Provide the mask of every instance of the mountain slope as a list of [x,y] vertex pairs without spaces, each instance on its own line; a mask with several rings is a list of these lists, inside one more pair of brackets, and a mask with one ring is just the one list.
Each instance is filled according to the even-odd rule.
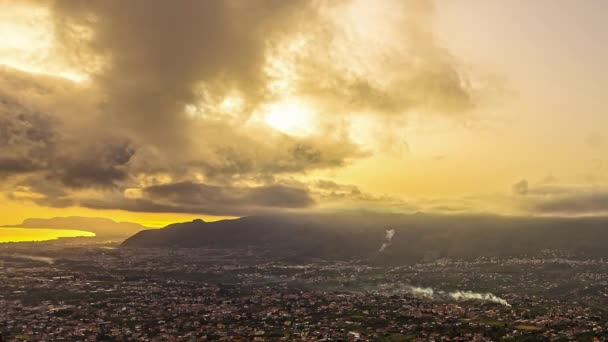
[[[172,225],[160,230],[141,231],[125,241],[122,247],[157,247],[260,248],[273,255],[285,257],[298,256],[335,259],[368,258],[397,262],[407,262],[439,257],[470,258],[484,256],[495,256],[536,254],[543,250],[552,249],[570,252],[586,257],[608,257],[608,218],[519,218],[491,216],[384,215],[370,214],[366,215],[324,215],[318,216],[302,215],[266,217],[251,217],[207,223],[200,220]],[[386,240],[386,230],[389,226],[396,231],[390,243]],[[383,243],[389,244],[382,252],[378,251]]]

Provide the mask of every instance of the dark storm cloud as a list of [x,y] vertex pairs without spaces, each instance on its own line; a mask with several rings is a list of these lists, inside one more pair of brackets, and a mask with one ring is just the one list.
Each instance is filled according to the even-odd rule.
[[32,113],[27,112],[26,109],[5,99],[0,99],[2,106],[0,109],[0,173],[10,174],[15,173],[29,172],[49,167],[52,157],[55,152],[56,136],[51,118],[48,115],[36,112]]
[[[58,80],[43,79],[42,81],[27,76],[20,72],[7,69],[0,69],[0,79],[7,82],[0,89],[0,172],[8,176],[26,175],[25,179],[21,181],[22,185],[31,185],[40,189],[51,189],[54,181],[70,187],[97,187],[110,186],[116,181],[127,177],[125,166],[135,152],[127,142],[118,143],[108,135],[103,127],[87,127],[90,131],[77,131],[70,126],[69,116],[61,112],[61,108],[49,102],[60,100],[65,95],[61,85],[51,83],[62,83]],[[41,186],[41,182],[48,182],[49,186]],[[41,108],[46,108],[49,112],[41,112]],[[51,191],[49,195],[55,195],[56,191]]]
[[70,187],[76,188],[99,187],[113,186],[118,181],[125,180],[129,175],[126,165],[136,151],[127,143],[122,143],[106,142],[90,148],[84,151],[76,158],[70,157],[59,161],[63,164],[58,168],[50,171],[50,175],[59,179],[64,184]]
[[154,186],[146,188],[143,191],[147,197],[157,200],[168,200],[173,203],[180,205],[195,206],[252,206],[269,207],[290,208],[307,207],[313,204],[313,201],[305,190],[278,185],[244,188],[224,186],[222,187],[186,182],[173,184]]
[[[173,1],[154,0],[116,1],[56,1],[53,10],[56,26],[66,50],[71,51],[76,58],[99,58],[104,65],[94,76],[107,98],[104,108],[109,114],[110,123],[120,124],[149,143],[177,145],[188,143],[189,136],[185,133],[188,122],[184,109],[185,105],[220,97],[233,90],[246,97],[248,106],[254,106],[266,97],[266,77],[264,71],[266,49],[282,35],[298,28],[298,22],[310,16],[307,2],[266,0],[246,1],[201,1],[195,0]],[[78,31],[91,30],[92,35],[87,44]]]
[[[295,138],[267,131],[248,130],[241,127],[260,103],[269,100],[268,79],[265,68],[268,51],[289,35],[316,20],[316,13],[311,2],[262,0],[250,1],[184,1],[172,2],[156,1],[90,1],[54,2],[53,15],[64,50],[79,61],[99,60],[100,68],[91,71],[92,77],[103,98],[101,124],[129,137],[142,155],[133,157],[133,172],[166,172],[183,175],[196,171],[221,180],[237,175],[271,175],[278,172],[300,172],[312,169],[341,167],[349,160],[362,155],[357,147],[345,137]],[[214,107],[226,96],[234,93],[244,100],[244,107],[222,116]],[[193,116],[184,109],[188,105],[203,109]],[[83,37],[82,32],[90,32],[90,37]]]
[[[1,88],[2,104],[0,119],[0,172],[17,179],[4,188],[22,187],[35,196],[30,199],[41,205],[56,207],[79,205],[94,208],[110,208],[143,211],[210,213],[234,214],[239,213],[252,213],[256,210],[270,210],[274,208],[294,208],[309,207],[315,204],[306,191],[274,184],[274,176],[283,173],[301,172],[308,169],[343,166],[347,159],[360,153],[354,144],[329,137],[294,137],[267,131],[265,141],[260,141],[255,132],[232,129],[226,124],[196,125],[200,132],[208,132],[216,139],[199,148],[202,156],[197,159],[180,159],[180,153],[170,156],[140,141],[138,145],[120,136],[101,121],[94,110],[89,114],[93,117],[83,125],[71,119],[71,111],[66,112],[59,109],[75,110],[68,107],[47,103],[52,99],[64,97],[58,91],[44,82],[39,82],[34,78],[25,77],[17,82],[20,86]],[[136,200],[124,198],[121,193],[126,188],[138,185],[134,177],[168,171],[171,178],[187,177],[190,169],[203,171],[206,176],[221,185],[199,185],[182,181],[181,196],[176,191],[159,203],[152,199],[143,198]],[[266,185],[251,189],[227,186],[233,176],[267,180]],[[219,203],[195,203],[185,199],[184,185],[191,186],[200,199],[203,194],[211,195]],[[99,196],[83,197],[72,191],[89,189],[100,190]],[[20,72],[4,69],[6,79],[24,76]],[[151,196],[160,192],[151,188],[143,193]],[[51,108],[49,113],[38,112],[37,108]],[[9,191],[8,198],[23,199]]]
[[310,184],[295,181],[269,185],[255,186],[231,186],[227,185],[217,186],[202,183],[182,182],[151,186],[142,189],[136,198],[125,197],[122,193],[115,191],[106,192],[102,197],[71,198],[64,196],[51,196],[35,200],[40,204],[53,207],[64,207],[70,205],[78,205],[93,209],[118,209],[141,212],[169,212],[199,214],[230,215],[270,214],[285,211],[311,211],[320,202],[336,207],[347,204],[350,209],[367,208],[371,205],[383,205],[385,209],[412,212],[417,208],[399,199],[386,196],[378,196],[363,192],[353,185],[341,184],[326,180],[321,180]]
[[184,182],[178,183],[154,186],[143,189],[141,198],[128,199],[118,195],[114,197],[106,197],[98,199],[91,198],[78,201],[81,206],[96,209],[121,209],[142,212],[168,212],[223,215],[245,215],[257,213],[272,213],[278,210],[295,209],[307,209],[316,204],[306,189],[279,185],[247,187],[225,186],[215,186],[199,183]]

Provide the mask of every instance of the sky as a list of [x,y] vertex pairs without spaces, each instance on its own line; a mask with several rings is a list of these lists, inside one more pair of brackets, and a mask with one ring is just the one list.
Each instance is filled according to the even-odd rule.
[[603,92],[608,87],[607,1],[540,0],[536,1],[463,0],[225,1],[83,1],[32,1],[0,0],[0,224],[16,224],[29,217],[99,216],[157,226],[198,217],[209,219],[294,212],[373,211],[409,213],[424,212],[452,215],[474,213],[531,216],[595,216],[608,214],[608,100]]

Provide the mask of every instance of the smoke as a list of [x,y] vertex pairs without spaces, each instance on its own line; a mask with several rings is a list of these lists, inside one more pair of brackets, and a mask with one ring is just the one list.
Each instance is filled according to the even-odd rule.
[[379,252],[382,252],[392,244],[392,240],[395,234],[395,230],[391,228],[390,228],[385,231],[385,241],[381,246],[379,250]]
[[29,260],[43,262],[49,264],[49,265],[53,265],[55,261],[53,258],[38,256],[19,254],[13,254],[12,257],[16,258]]
[[491,302],[500,304],[506,306],[510,307],[511,305],[505,300],[499,297],[498,297],[491,293],[477,293],[470,291],[457,291],[453,292],[450,292],[449,295],[452,298],[456,300],[477,300],[487,302]]
[[477,301],[497,303],[507,307],[511,306],[506,300],[491,293],[478,293],[470,291],[465,291],[457,290],[449,293],[441,290],[437,291],[431,288],[425,287],[406,286],[404,290],[415,297],[436,300],[443,300],[452,299],[458,301],[474,300]]
[[385,236],[389,243],[391,241],[395,234],[395,230],[393,229],[388,229],[387,231],[386,229],[386,234]]
[[411,293],[413,296],[426,298],[433,299],[435,294],[435,291],[431,288],[415,287],[411,286],[407,288],[407,291]]

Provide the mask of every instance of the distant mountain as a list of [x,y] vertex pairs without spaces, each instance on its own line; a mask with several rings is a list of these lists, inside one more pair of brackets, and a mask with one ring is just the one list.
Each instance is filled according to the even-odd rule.
[[83,217],[74,217],[59,217],[46,219],[38,218],[29,218],[24,220],[22,224],[16,225],[12,225],[9,227],[32,228],[61,229],[69,229],[87,231],[95,233],[97,237],[112,238],[126,238],[141,231],[149,228],[136,223],[126,222],[116,222],[110,219],[105,218]]
[[[459,258],[471,258],[483,256],[535,255],[544,250],[557,250],[574,253],[583,257],[608,257],[608,218],[533,218],[490,216],[444,216],[420,214],[405,215],[361,214],[357,215],[305,215],[248,217],[207,223],[201,220],[170,225],[161,230],[145,230],[124,241],[122,247],[194,247],[217,248],[257,248],[277,257],[307,257],[333,259],[368,259],[386,262],[399,263],[446,257]],[[390,234],[386,231],[390,228],[395,230]],[[393,235],[392,240],[388,240],[389,235]]]

